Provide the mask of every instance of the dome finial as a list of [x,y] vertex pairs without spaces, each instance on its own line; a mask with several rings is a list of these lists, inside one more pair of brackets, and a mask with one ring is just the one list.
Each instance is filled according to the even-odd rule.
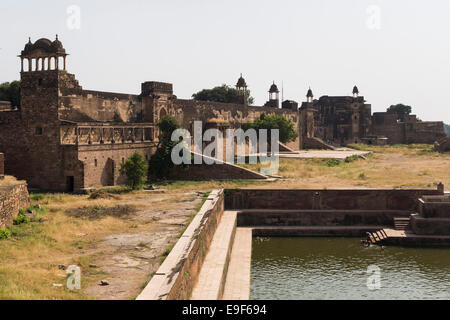
[[245,80],[242,75],[242,73],[241,73],[237,83],[236,86],[238,88],[242,88],[247,87]]
[[58,34],[56,34],[56,40],[58,40]]
[[274,81],[273,82],[273,83],[269,89],[269,93],[275,93],[279,92],[279,91]]
[[308,89],[306,97],[307,97],[307,102],[312,102],[313,100],[313,93],[311,89],[311,87],[308,88],[310,89]]
[[354,97],[356,97],[354,98],[358,97],[359,93],[359,90],[357,86],[355,85],[352,92]]

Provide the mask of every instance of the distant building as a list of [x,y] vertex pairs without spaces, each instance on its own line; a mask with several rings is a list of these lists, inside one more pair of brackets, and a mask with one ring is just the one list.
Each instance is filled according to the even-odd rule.
[[308,148],[316,148],[322,143],[333,145],[342,145],[356,143],[381,144],[399,144],[422,143],[432,144],[445,135],[443,122],[426,122],[418,121],[415,115],[406,116],[402,122],[397,121],[397,114],[382,112],[371,114],[371,105],[366,103],[365,98],[359,95],[359,89],[355,86],[352,92],[354,96],[322,96],[319,100],[314,100],[312,90],[307,91],[307,101],[302,103],[300,110],[302,137],[301,147]]

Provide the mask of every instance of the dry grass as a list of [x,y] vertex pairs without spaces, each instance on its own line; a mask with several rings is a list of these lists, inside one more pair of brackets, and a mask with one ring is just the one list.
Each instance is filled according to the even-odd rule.
[[[44,207],[37,214],[38,221],[11,227],[12,236],[5,240],[0,241],[0,299],[83,299],[87,298],[82,291],[66,289],[66,272],[58,268],[59,264],[67,265],[74,264],[81,266],[83,273],[82,281],[84,286],[91,282],[100,280],[105,275],[89,265],[93,257],[89,252],[97,242],[107,235],[133,228],[136,222],[125,219],[119,215],[102,215],[93,220],[82,216],[69,216],[65,211],[75,210],[77,208],[101,206],[106,209],[117,207],[116,199],[111,200],[103,199],[90,201],[86,195],[52,194],[32,194],[33,203],[38,203]],[[56,287],[52,284],[62,284],[62,287]]]
[[[318,160],[280,159],[279,175],[287,180],[274,182],[270,187],[285,188],[332,188],[355,187],[386,188],[426,188],[435,187],[439,181],[450,187],[450,153],[441,154],[433,151],[430,145],[399,145],[383,147],[355,145],[358,149],[372,151],[372,155],[365,160],[359,159],[348,163],[325,160]],[[261,165],[246,165],[247,168],[258,170]]]

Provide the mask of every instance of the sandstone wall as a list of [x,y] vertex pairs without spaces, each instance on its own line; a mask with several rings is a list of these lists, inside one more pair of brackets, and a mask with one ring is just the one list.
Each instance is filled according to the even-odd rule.
[[327,226],[331,227],[342,226],[394,226],[394,218],[402,217],[407,218],[411,215],[411,211],[401,210],[374,210],[370,209],[360,210],[277,210],[263,210],[256,209],[252,210],[243,210],[238,212],[237,223],[238,227],[293,227],[316,226]]
[[414,233],[418,235],[435,236],[450,236],[450,218],[427,218],[421,217],[417,215],[412,215],[410,220],[411,228]]
[[0,129],[7,132],[6,136],[2,134],[0,140],[7,145],[7,149],[2,149],[7,155],[5,166],[6,173],[13,175],[21,180],[26,180],[29,186],[55,190],[64,190],[66,182],[63,174],[62,159],[63,154],[59,144],[59,137],[58,100],[59,90],[58,86],[59,80],[65,73],[64,71],[25,72],[21,74],[21,97],[20,118],[16,122]]
[[443,190],[431,189],[393,190],[374,189],[352,190],[287,190],[241,189],[227,189],[225,192],[225,204],[227,210],[244,209],[268,209],[317,210],[401,210],[416,211],[418,207],[417,199],[424,195],[439,195],[443,194]]
[[422,235],[450,235],[450,195],[448,194],[441,196],[425,196],[418,201],[419,205],[419,214],[412,215],[411,220],[411,228],[415,234]]
[[[74,171],[75,180],[80,179],[82,180],[79,186],[76,182],[76,189],[96,188],[96,187],[126,184],[126,176],[120,173],[121,163],[123,163],[136,152],[140,154],[148,161],[155,151],[156,147],[154,143],[135,143],[133,144],[113,144],[91,145],[86,145],[78,146],[77,158],[83,168],[83,172],[78,172],[78,177]],[[65,174],[69,175],[70,171]]]
[[426,144],[432,144],[437,141],[441,138],[446,136],[444,130],[444,126],[443,122],[439,122],[423,121],[425,122],[405,123],[405,138],[407,144],[413,143]]
[[17,184],[5,186],[0,186],[0,228],[4,228],[12,224],[14,218],[18,215],[19,209],[28,207],[30,203],[26,182],[18,182]]
[[[241,104],[224,103],[201,101],[176,99],[173,103],[174,112],[173,113],[177,120],[181,124],[183,128],[191,129],[194,121],[202,121],[204,125],[211,122],[226,124],[231,128],[239,128],[243,122],[252,122],[264,115],[279,114],[293,121],[296,132],[300,134],[299,125],[299,116],[298,112],[287,109],[279,109],[267,107],[246,106]],[[299,150],[300,144],[298,137],[295,141],[285,144],[290,148],[294,150]]]
[[411,115],[405,118],[405,122],[397,122],[397,114],[378,112],[373,115],[372,133],[375,135],[386,136],[389,144],[410,144],[414,143],[419,144],[432,144],[436,141],[445,136],[443,122],[422,121],[424,122],[417,121],[416,115]]
[[93,91],[84,90],[78,95],[61,97],[61,104],[59,109],[60,119],[77,122],[87,122],[91,121],[106,122],[136,122],[142,120],[143,108],[140,97],[136,95]]

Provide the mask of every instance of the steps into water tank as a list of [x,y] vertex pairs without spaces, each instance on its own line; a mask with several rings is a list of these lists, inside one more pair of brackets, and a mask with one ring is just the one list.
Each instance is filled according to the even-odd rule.
[[397,230],[406,230],[409,228],[410,222],[410,217],[406,218],[400,217],[402,218],[394,218],[394,229]]

